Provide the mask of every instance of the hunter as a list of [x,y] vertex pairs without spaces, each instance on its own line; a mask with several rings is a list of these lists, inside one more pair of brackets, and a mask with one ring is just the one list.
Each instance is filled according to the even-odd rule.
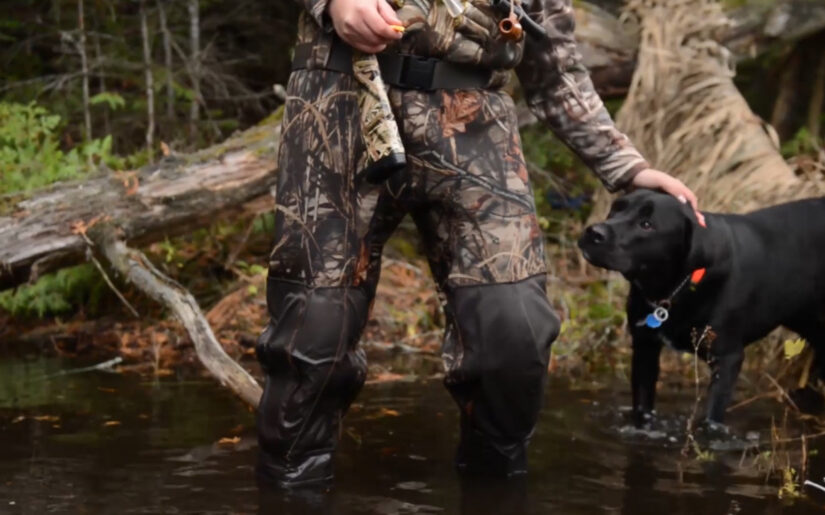
[[[652,168],[615,125],[596,92],[576,46],[571,0],[520,0],[502,10],[497,0],[409,0],[394,6],[384,0],[300,0],[303,5],[285,107],[279,156],[275,241],[268,266],[267,303],[271,320],[258,341],[257,354],[267,377],[257,420],[260,446],[259,476],[287,488],[330,481],[341,420],[367,378],[366,360],[358,342],[367,321],[379,278],[382,248],[403,217],[410,215],[421,235],[429,264],[443,301],[447,322],[443,346],[446,372],[444,383],[460,408],[460,438],[455,462],[460,471],[508,477],[527,473],[526,449],[540,411],[551,345],[561,327],[546,294],[545,242],[538,223],[521,144],[514,101],[503,88],[514,69],[530,110],[592,169],[610,192],[634,188],[660,189],[696,206],[696,196],[678,179]],[[358,87],[352,73],[353,50],[377,55],[406,155],[407,167],[378,184],[364,177],[367,154],[359,123]],[[532,21],[543,30],[543,38],[510,29]]]

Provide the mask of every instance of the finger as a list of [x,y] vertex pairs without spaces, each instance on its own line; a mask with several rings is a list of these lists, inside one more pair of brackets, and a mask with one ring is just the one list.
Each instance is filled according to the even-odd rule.
[[696,196],[690,189],[685,186],[686,192],[687,200],[690,204],[694,210],[698,211],[698,200]]
[[341,31],[337,31],[342,40],[349,45],[359,51],[372,54],[382,51],[387,46],[381,42],[369,41],[363,38],[357,30],[343,30]]
[[358,50],[364,53],[369,54],[375,54],[380,52],[385,49],[387,45],[382,43],[376,45],[362,42],[358,41],[359,42],[347,42],[352,46]]
[[370,46],[376,46],[386,44],[385,40],[374,32],[365,20],[362,19],[354,28],[354,35],[353,39],[356,39],[361,45]]
[[402,21],[398,18],[396,13],[390,5],[384,0],[378,0],[378,11],[386,23],[390,25],[397,25],[401,26],[403,25]]
[[364,19],[364,23],[376,38],[380,39],[382,43],[387,43],[397,39],[402,35],[393,29],[377,11],[373,12],[368,12]]
[[678,194],[677,198],[683,203],[689,203],[694,211],[695,215],[700,226],[706,227],[706,223],[704,215],[699,211],[698,206],[698,200],[694,193],[686,186],[682,183],[682,192]]

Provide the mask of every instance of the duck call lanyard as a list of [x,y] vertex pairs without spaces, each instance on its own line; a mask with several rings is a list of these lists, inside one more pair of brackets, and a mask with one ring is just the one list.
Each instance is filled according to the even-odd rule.
[[690,274],[684,278],[671,294],[670,296],[663,300],[656,302],[646,301],[654,310],[643,319],[636,323],[637,326],[645,326],[652,329],[656,329],[669,319],[669,311],[672,306],[672,302],[675,296],[679,294],[686,285],[690,282],[692,288],[701,281],[705,274],[706,268],[701,268],[695,270]]

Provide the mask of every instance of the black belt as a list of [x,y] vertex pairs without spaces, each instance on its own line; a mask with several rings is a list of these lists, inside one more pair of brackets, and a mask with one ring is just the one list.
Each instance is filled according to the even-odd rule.
[[[492,70],[448,62],[441,59],[394,53],[382,53],[376,55],[384,82],[388,85],[404,89],[432,90],[447,89],[451,90],[464,89],[486,89],[492,77]],[[352,75],[352,48],[339,40],[334,41],[327,64],[322,69],[344,73]],[[312,58],[313,44],[296,45],[292,67],[293,70],[307,69]]]

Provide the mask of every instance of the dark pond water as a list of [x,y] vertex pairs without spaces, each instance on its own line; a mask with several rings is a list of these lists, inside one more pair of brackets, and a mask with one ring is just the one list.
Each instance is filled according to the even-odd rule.
[[[337,481],[333,491],[290,494],[259,491],[252,476],[255,451],[252,413],[211,381],[171,378],[153,381],[103,372],[56,375],[81,363],[42,358],[0,360],[0,513],[392,513],[727,514],[819,513],[825,502],[825,495],[809,491],[809,498],[786,504],[776,498],[777,487],[752,467],[739,467],[741,452],[718,453],[713,463],[679,463],[679,443],[645,441],[620,434],[615,406],[626,403],[627,389],[576,390],[552,381],[531,452],[531,476],[524,482],[462,481],[452,470],[452,454],[456,440],[457,416],[451,401],[437,379],[367,385],[354,411],[347,417],[337,467]],[[776,405],[754,403],[737,416],[737,430],[761,429],[764,437]],[[670,392],[662,401],[674,413],[690,411],[690,392]],[[219,438],[241,436],[236,445],[217,445]],[[825,459],[812,457],[813,479],[823,475],[816,461]]]

